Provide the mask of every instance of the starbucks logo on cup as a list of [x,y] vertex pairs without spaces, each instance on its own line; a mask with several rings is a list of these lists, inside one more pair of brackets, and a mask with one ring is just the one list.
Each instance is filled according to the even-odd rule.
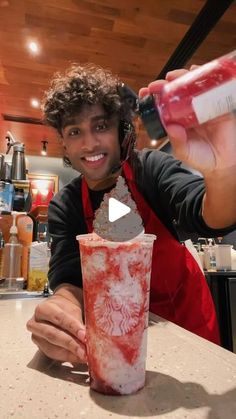
[[98,295],[95,302],[94,307],[94,313],[97,326],[106,334],[112,336],[121,336],[126,334],[136,327],[139,322],[140,312],[140,305],[137,301],[137,294],[130,295],[130,292],[126,295],[120,293],[121,285],[115,285],[102,296]]

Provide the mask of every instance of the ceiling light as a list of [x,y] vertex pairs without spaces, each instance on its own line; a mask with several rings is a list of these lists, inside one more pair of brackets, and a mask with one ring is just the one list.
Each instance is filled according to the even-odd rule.
[[28,49],[29,49],[31,53],[35,54],[39,53],[39,47],[38,43],[37,43],[33,41],[32,41],[28,43]]
[[37,99],[34,98],[30,100],[31,106],[34,108],[39,108],[40,107],[40,103],[38,99]]
[[158,142],[156,139],[152,139],[150,142],[151,146],[153,147],[157,146]]
[[47,146],[48,142],[47,140],[43,140],[42,142],[41,140],[42,146],[41,155],[46,156],[47,154]]
[[0,7],[8,7],[9,5],[9,1],[7,0],[2,0],[0,3]]

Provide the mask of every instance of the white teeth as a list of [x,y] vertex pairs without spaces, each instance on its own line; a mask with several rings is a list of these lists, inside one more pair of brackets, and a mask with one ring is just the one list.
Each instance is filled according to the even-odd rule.
[[98,155],[89,157],[85,157],[85,160],[90,161],[97,161],[103,158],[104,156],[104,154],[100,154]]

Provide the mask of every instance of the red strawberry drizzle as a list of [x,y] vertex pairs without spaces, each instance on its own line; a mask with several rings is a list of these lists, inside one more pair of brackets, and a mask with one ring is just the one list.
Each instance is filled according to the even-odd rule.
[[[119,245],[115,250],[102,245],[92,247],[80,245],[82,255],[81,256],[82,263],[89,263],[89,258],[92,258],[95,252],[103,253],[106,267],[106,274],[104,274],[104,270],[96,271],[93,278],[83,278],[84,282],[84,290],[85,312],[87,328],[88,342],[87,341],[91,383],[91,388],[96,390],[105,394],[121,394],[113,389],[102,380],[102,373],[100,363],[97,357],[96,336],[100,339],[105,338],[112,342],[111,348],[113,345],[120,350],[127,363],[134,365],[139,355],[143,333],[145,327],[144,318],[144,313],[146,309],[146,296],[148,289],[146,278],[148,271],[149,263],[145,264],[141,263],[141,257],[143,260],[144,254],[144,249],[140,249],[140,244],[134,243],[128,247],[125,243]],[[120,262],[116,254],[135,251],[138,255],[137,262],[132,261],[128,266],[130,277],[135,281],[141,285],[144,303],[140,307],[139,315],[140,321],[128,332],[120,336],[109,336],[105,335],[103,330],[98,327],[94,312],[94,306],[97,296],[109,290],[109,278],[112,278],[112,281],[122,282],[121,273]],[[90,344],[89,334],[92,332],[95,336],[95,344]]]

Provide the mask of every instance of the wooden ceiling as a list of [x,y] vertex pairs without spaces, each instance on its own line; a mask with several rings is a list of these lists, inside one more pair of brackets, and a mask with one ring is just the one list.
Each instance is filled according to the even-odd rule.
[[[119,75],[121,79],[137,92],[139,88],[153,80],[161,70],[191,25],[204,4],[205,0],[24,0],[0,0],[0,113],[40,118],[40,109],[33,109],[29,101],[33,98],[41,99],[51,77],[56,71],[65,69],[71,62],[93,62],[108,68]],[[57,157],[63,154],[54,131],[43,126],[0,120],[0,152],[6,153],[6,131],[10,130],[15,138],[25,143],[26,155],[40,155],[42,140],[48,139],[48,156]],[[235,49],[236,41],[236,2],[234,2],[201,45],[188,64],[194,63],[201,64]],[[150,145],[150,141],[142,128],[140,128],[138,147],[142,148]],[[28,42],[38,42],[41,51],[37,54],[29,53]]]

